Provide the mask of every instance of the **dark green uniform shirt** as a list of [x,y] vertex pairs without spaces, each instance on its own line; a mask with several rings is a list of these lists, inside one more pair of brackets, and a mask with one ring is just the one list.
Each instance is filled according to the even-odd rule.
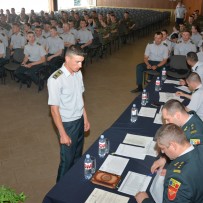
[[[167,168],[167,171],[164,182],[164,186],[163,203],[203,203],[203,149],[203,145],[198,145],[191,151],[179,157],[172,161],[171,162]],[[154,202],[151,198],[147,198],[141,203],[152,203]]]
[[189,114],[193,116],[188,120],[188,122],[183,125],[182,128],[188,140],[192,145],[203,144],[203,122],[194,111],[190,111]]

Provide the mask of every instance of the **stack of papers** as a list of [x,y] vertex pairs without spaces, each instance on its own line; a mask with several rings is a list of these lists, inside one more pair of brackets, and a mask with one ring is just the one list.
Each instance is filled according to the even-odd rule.
[[154,118],[154,123],[159,124],[163,124],[162,119],[162,113],[157,113],[155,119]]
[[175,95],[175,93],[161,92],[159,92],[159,102],[164,102],[164,103],[168,101],[168,100],[175,99],[181,102],[185,99],[182,99],[178,96]]
[[179,81],[175,80],[169,80],[167,79],[163,82],[167,84],[172,84],[179,85],[181,83]]
[[108,203],[106,202],[111,203],[127,203],[129,200],[129,198],[127,197],[112,193],[101,189],[95,188],[92,192],[88,198],[85,202],[86,203]]
[[140,111],[139,112],[139,116],[147,117],[154,118],[155,115],[157,110],[156,108],[145,107],[141,107]]
[[151,180],[151,177],[144,175],[140,174],[130,171],[129,171],[121,185],[118,190],[120,192],[128,194],[134,196],[139,192],[142,191],[146,191],[147,188]]
[[109,155],[108,156],[102,165],[99,170],[102,171],[104,171],[112,174],[121,175],[123,172],[129,160],[130,159],[115,156]]
[[190,93],[192,92],[187,88],[189,87],[186,86],[178,86],[174,87],[185,92]]

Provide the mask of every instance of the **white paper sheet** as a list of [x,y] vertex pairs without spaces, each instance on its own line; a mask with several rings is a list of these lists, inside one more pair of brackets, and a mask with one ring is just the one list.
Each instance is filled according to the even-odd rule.
[[136,135],[127,133],[127,134],[124,140],[123,139],[123,143],[128,144],[140,146],[145,147],[148,143],[152,141],[153,139],[152,137],[148,137],[140,135]]
[[155,114],[157,110],[156,108],[145,107],[141,107],[140,111],[139,112],[139,116],[148,117],[154,118]]
[[86,203],[127,203],[129,201],[129,197],[127,197],[113,193],[106,191],[101,189],[95,188],[92,192],[88,198],[85,202]]
[[125,168],[129,160],[130,159],[115,156],[109,155],[108,156],[102,165],[99,170],[118,175],[121,175]]
[[167,84],[172,84],[179,85],[181,83],[179,81],[175,80],[169,80],[167,79],[163,82]]
[[182,99],[178,96],[175,95],[175,93],[161,92],[159,92],[159,102],[164,102],[164,103],[168,101],[168,100],[175,99],[181,102],[185,99]]
[[115,153],[115,154],[128,157],[144,160],[146,156],[146,152],[145,148],[133,146],[122,144],[120,144]]
[[157,113],[153,123],[159,124],[163,124],[162,119],[162,114],[161,113]]
[[145,148],[146,152],[146,155],[150,156],[157,157],[157,155],[158,155],[156,150],[155,149],[156,142],[154,141],[150,141],[152,142],[149,142]]
[[159,175],[161,171],[159,171],[155,177],[150,188],[150,192],[153,198],[156,203],[160,203],[163,202],[163,198],[164,184],[164,180],[165,176],[161,176]]
[[188,88],[187,86],[178,86],[174,87],[176,88],[183,91],[187,93],[191,93],[191,92]]
[[121,185],[118,190],[120,192],[135,196],[138,192],[142,191],[146,191],[147,188],[150,182],[151,178],[151,177],[144,175],[140,174],[130,171],[129,171]]

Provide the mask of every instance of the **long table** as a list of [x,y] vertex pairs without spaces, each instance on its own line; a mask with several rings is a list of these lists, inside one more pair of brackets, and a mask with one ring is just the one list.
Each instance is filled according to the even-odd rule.
[[[104,158],[99,158],[98,153],[98,139],[86,152],[80,159],[66,174],[46,195],[42,203],[84,203],[95,187],[97,188],[125,196],[130,197],[129,203],[135,203],[136,201],[133,196],[118,192],[117,189],[110,189],[102,186],[96,185],[87,180],[85,180],[84,175],[83,162],[87,153],[91,155],[96,157],[97,170],[102,164],[107,156]],[[104,131],[103,133],[110,141],[110,153],[114,153],[119,145],[121,143],[122,143],[127,133],[142,135],[151,137],[155,137],[154,136],[157,130],[161,125],[153,123],[154,118],[138,117],[137,123],[131,123],[130,120],[131,110],[132,104],[136,104],[137,108],[140,109],[141,107],[141,94],[133,100],[133,101],[122,114],[113,124],[110,128]],[[150,168],[152,164],[156,158],[150,156],[146,156],[145,160],[141,160],[137,159],[129,158],[130,159],[124,171],[121,176],[123,181],[129,170],[130,171],[146,175],[150,173]],[[146,88],[149,93],[149,102],[146,107],[152,107],[151,103],[155,102],[159,102],[159,92],[154,92],[155,86],[155,80],[153,80]],[[176,92],[177,90],[174,85],[168,84],[163,84],[161,91],[166,92]],[[159,106],[156,111],[159,112]]]

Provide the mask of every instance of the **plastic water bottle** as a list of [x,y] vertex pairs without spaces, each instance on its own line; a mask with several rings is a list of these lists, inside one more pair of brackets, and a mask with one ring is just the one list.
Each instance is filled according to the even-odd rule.
[[98,151],[99,157],[103,158],[106,154],[106,138],[105,140],[104,135],[101,135],[99,141],[99,147]]
[[160,89],[160,81],[159,77],[157,77],[155,85],[155,91],[159,91]]
[[162,75],[161,80],[164,81],[166,80],[166,68],[164,66],[162,70]]
[[84,175],[85,179],[89,180],[90,178],[91,180],[92,174],[92,161],[89,154],[86,154],[86,157],[84,161]]
[[137,121],[138,115],[138,111],[136,107],[136,104],[133,104],[131,111],[131,122],[134,123]]
[[142,93],[141,105],[144,106],[146,106],[147,100],[147,94],[145,88]]

